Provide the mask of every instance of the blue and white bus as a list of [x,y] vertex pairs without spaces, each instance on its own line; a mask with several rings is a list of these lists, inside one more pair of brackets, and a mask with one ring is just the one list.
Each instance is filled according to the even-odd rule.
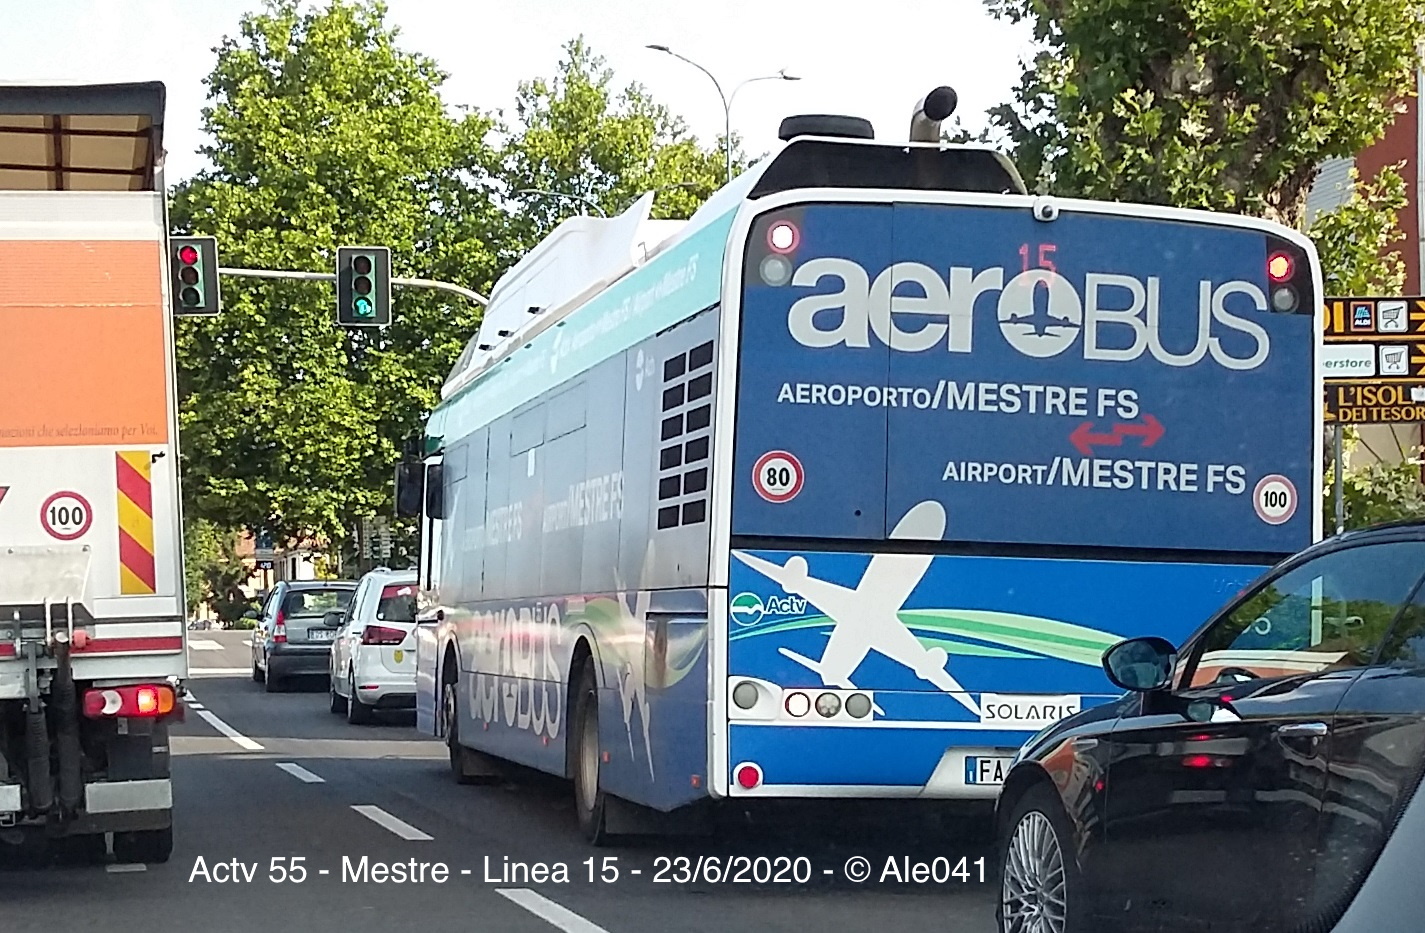
[[428,423],[423,463],[402,465],[397,493],[406,514],[422,512],[423,619],[418,644],[418,727],[448,740],[456,776],[471,780],[509,761],[572,778],[583,832],[596,843],[631,814],[675,811],[708,798],[880,797],[993,799],[1006,762],[1031,734],[1067,714],[1116,694],[1100,671],[1101,652],[1126,635],[1187,633],[1266,567],[1321,536],[1320,262],[1304,236],[1262,220],[1190,211],[1030,196],[1009,161],[989,150],[932,143],[877,143],[857,120],[794,118],[784,123],[783,148],[726,186],[687,222],[648,221],[651,193],[619,218],[571,218],[497,283],[482,327],[455,368]]

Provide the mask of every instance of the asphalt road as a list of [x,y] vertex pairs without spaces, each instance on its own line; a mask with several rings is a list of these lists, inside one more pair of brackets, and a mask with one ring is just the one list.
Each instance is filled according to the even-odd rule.
[[[174,856],[163,865],[35,863],[35,856],[0,852],[0,931],[189,929],[209,933],[280,929],[317,933],[492,930],[585,933],[876,930],[988,933],[993,930],[993,878],[982,881],[974,859],[989,855],[989,840],[977,821],[953,836],[923,808],[861,811],[836,804],[770,814],[725,813],[715,837],[643,840],[596,850],[579,837],[568,783],[524,771],[497,785],[458,786],[448,774],[444,747],[415,733],[412,714],[382,713],[376,725],[356,727],[329,713],[324,682],[270,695],[250,680],[244,632],[191,632],[192,706],[172,737],[176,819]],[[677,878],[701,858],[741,856],[793,859],[807,883],[715,883]],[[375,863],[412,863],[447,866],[447,880],[401,881],[376,879]],[[963,874],[943,881],[897,881],[886,861],[929,863],[938,856],[942,876],[965,858]],[[506,861],[567,866],[568,880],[504,877]],[[871,878],[861,883],[845,880],[845,864],[857,855],[870,862]]]

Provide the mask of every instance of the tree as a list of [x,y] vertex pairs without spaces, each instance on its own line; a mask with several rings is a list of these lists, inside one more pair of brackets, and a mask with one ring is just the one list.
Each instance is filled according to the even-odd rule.
[[1032,20],[1042,48],[1016,90],[1016,103],[995,109],[995,121],[1009,133],[1028,183],[1063,194],[1216,209],[1259,215],[1298,227],[1306,195],[1323,159],[1353,155],[1382,134],[1413,85],[1418,44],[1425,35],[1425,0],[1294,0],[1288,4],[1240,0],[986,0],[992,14],[1013,21]]
[[[508,196],[518,202],[501,256],[511,262],[571,214],[581,212],[590,201],[610,216],[623,211],[646,191],[656,191],[652,217],[685,219],[725,182],[724,150],[701,148],[682,122],[635,83],[615,92],[611,69],[578,37],[566,43],[555,77],[521,82],[515,108],[516,125],[500,155],[500,176]],[[518,193],[530,189],[553,191],[566,197]],[[735,167],[744,163],[735,151]]]
[[209,604],[224,622],[235,622],[249,606],[250,601],[241,589],[249,578],[250,572],[237,553],[237,532],[221,529],[212,522],[199,518],[185,520],[184,537],[185,567],[185,587],[188,613],[195,614],[201,604]]
[[[171,216],[178,230],[217,235],[225,266],[329,271],[338,244],[377,244],[392,247],[394,274],[448,280],[486,288],[497,270],[490,243],[501,222],[487,184],[495,153],[484,142],[492,122],[482,114],[449,114],[438,93],[445,76],[430,59],[401,49],[382,3],[337,1],[303,14],[298,0],[269,0],[262,11],[242,18],[238,36],[220,44],[203,117],[210,142],[203,150],[213,167],[177,187]],[[189,513],[227,527],[267,527],[278,536],[341,540],[357,516],[386,508],[401,442],[437,402],[440,384],[478,322],[480,310],[443,294],[396,289],[390,328],[352,333],[336,327],[332,285],[224,278],[221,316],[179,321],[178,351],[185,494]]]

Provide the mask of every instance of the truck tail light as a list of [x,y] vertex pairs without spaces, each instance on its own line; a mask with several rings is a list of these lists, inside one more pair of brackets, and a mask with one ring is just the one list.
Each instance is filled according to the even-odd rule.
[[401,629],[377,625],[367,625],[363,631],[361,641],[362,645],[399,645],[406,639],[406,632]]
[[83,700],[84,714],[90,718],[126,717],[143,718],[157,718],[171,713],[175,706],[175,694],[171,687],[164,685],[138,685],[90,689],[85,692]]
[[272,636],[274,643],[287,643],[287,638],[284,613],[279,611],[275,619]]

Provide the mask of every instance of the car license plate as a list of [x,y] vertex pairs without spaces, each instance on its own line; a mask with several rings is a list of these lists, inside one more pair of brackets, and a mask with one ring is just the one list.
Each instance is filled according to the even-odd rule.
[[966,784],[979,785],[1001,785],[1013,759],[1013,756],[967,756],[965,760],[965,776]]
[[307,634],[310,641],[332,641],[334,637],[335,631],[328,629],[308,629]]

